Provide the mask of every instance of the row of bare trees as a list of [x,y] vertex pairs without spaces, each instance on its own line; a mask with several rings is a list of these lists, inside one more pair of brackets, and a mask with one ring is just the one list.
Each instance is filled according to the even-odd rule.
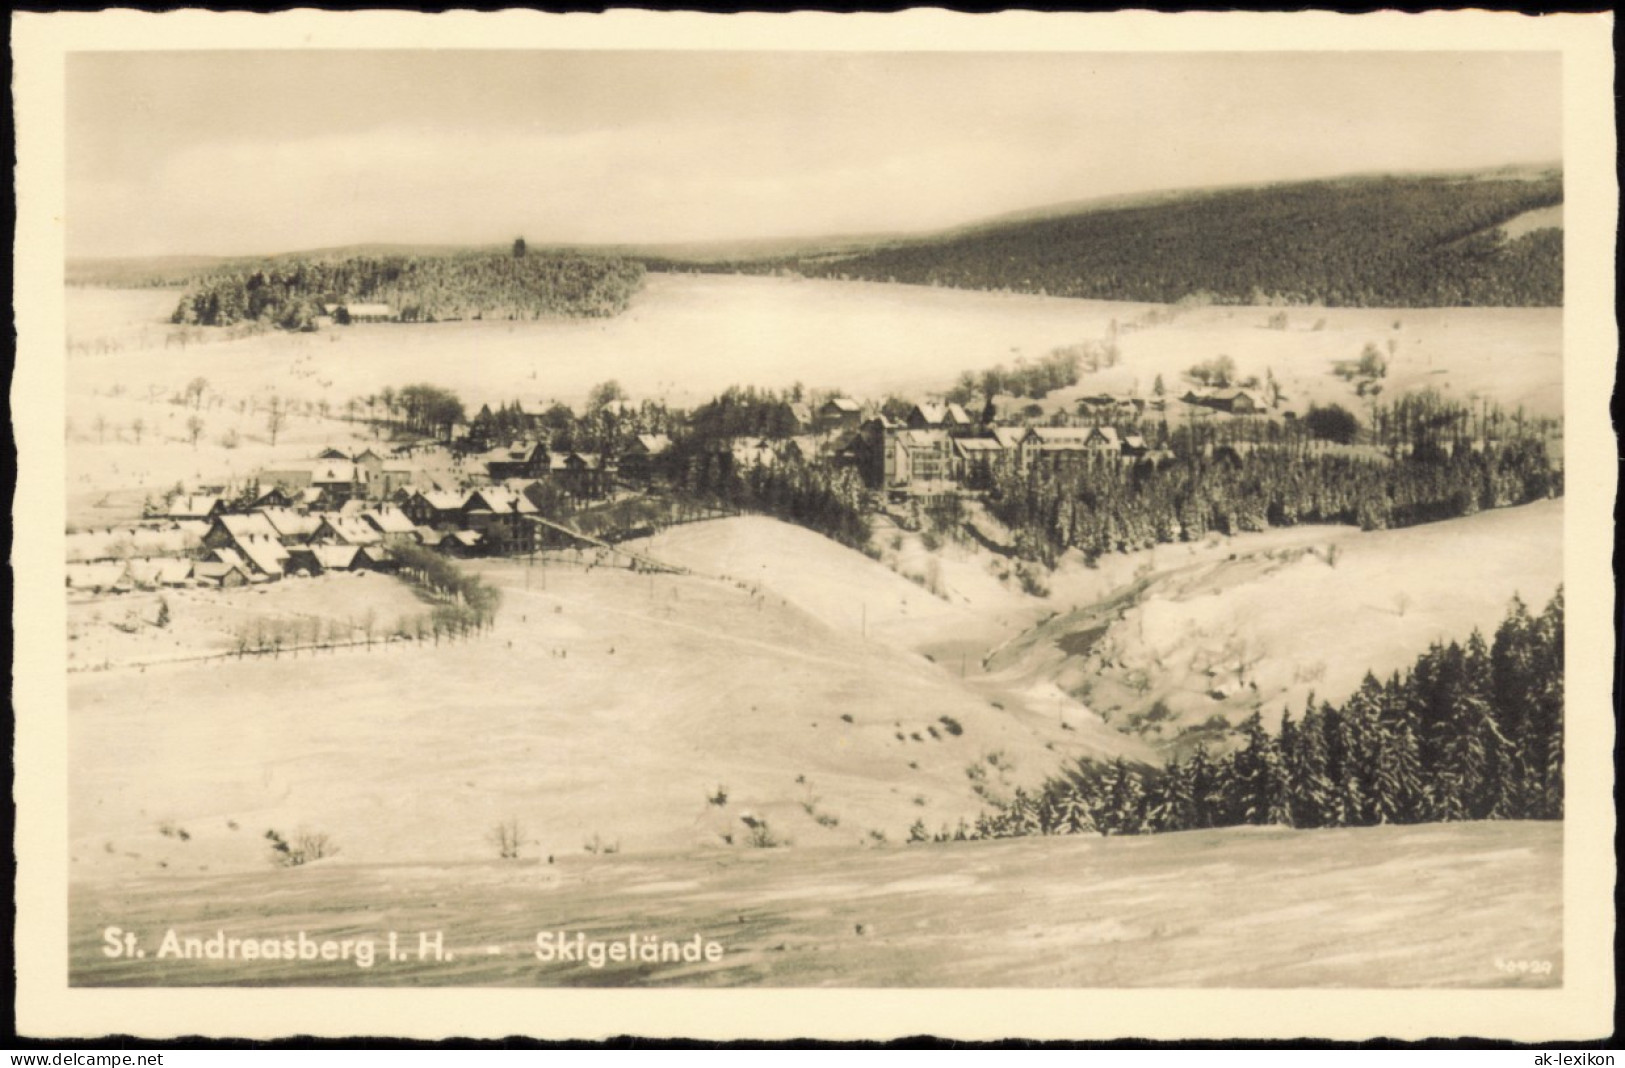
[[365,646],[368,650],[375,644],[397,641],[440,642],[469,636],[490,625],[495,609],[482,613],[464,604],[447,602],[420,613],[403,614],[386,623],[372,608],[363,616],[342,618],[311,615],[284,617],[257,617],[237,627],[233,633],[232,653],[240,658],[250,655],[268,655],[279,658],[284,652],[296,657],[302,652],[333,651],[341,647]]

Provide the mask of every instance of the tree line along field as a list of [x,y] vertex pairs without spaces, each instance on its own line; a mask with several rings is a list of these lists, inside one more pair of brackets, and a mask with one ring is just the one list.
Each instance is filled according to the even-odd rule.
[[[805,381],[807,386],[879,394],[893,389],[945,388],[944,369],[1008,359],[1012,348],[1035,353],[1103,333],[1122,306],[928,291],[876,285],[650,274],[627,312],[610,319],[485,320],[427,324],[360,324],[311,334],[270,331],[234,337],[228,328],[192,327],[183,348],[180,329],[167,322],[183,290],[116,290],[76,287],[68,290],[68,356],[76,365],[70,388],[87,391],[122,381],[134,390],[151,378],[179,386],[200,373],[234,396],[269,387],[315,400],[319,388],[337,403],[407,381],[433,381],[455,391],[471,405],[555,397],[578,404],[594,384],[613,375],[631,395],[698,403],[735,384]],[[290,364],[309,355],[320,367],[318,379],[302,380],[287,373]]]
[[123,594],[117,598],[91,597],[69,599],[67,664],[70,673],[136,668],[164,663],[219,659],[257,645],[258,636],[280,627],[289,659],[313,655],[308,647],[382,641],[406,620],[413,621],[431,608],[408,585],[365,571],[350,574],[328,574],[298,583],[276,583],[250,591],[197,588]]

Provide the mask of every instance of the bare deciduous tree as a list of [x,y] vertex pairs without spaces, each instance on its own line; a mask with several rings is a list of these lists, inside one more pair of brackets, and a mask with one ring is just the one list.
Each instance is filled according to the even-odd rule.
[[497,848],[501,859],[508,860],[518,859],[523,837],[523,832],[520,824],[516,818],[509,818],[495,825],[487,835],[488,841]]
[[286,424],[286,410],[280,398],[273,396],[267,409],[266,424],[270,437],[270,443],[275,446],[278,434]]

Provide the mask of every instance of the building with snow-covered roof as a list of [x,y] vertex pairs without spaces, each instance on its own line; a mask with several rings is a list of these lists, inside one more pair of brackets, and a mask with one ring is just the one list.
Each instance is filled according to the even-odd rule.
[[401,509],[416,525],[441,529],[460,525],[464,504],[468,497],[468,493],[436,490],[417,491],[401,504]]
[[400,508],[386,505],[364,512],[361,518],[377,530],[385,544],[404,541],[417,542],[416,528],[411,519]]
[[334,305],[324,305],[324,309],[340,323],[354,323],[387,322],[396,318],[393,310],[389,304],[378,302],[361,302],[357,301]]
[[250,538],[262,538],[280,542],[279,533],[263,513],[253,513],[217,516],[201,540],[202,546],[209,549],[239,549],[243,541]]
[[214,586],[226,588],[243,586],[250,582],[249,566],[229,550],[219,550],[217,554],[230,554],[231,559],[212,559],[196,562],[193,567],[193,581],[199,585]]
[[668,453],[671,447],[671,440],[667,434],[640,434],[635,436],[621,456],[621,470],[627,478],[645,482],[653,478],[657,471],[660,459]]
[[122,592],[133,586],[126,561],[66,565],[66,588],[76,592],[87,593]]
[[177,520],[210,520],[224,512],[226,506],[224,500],[218,496],[198,495],[179,495],[170,499],[162,513],[162,517]]
[[186,585],[192,578],[193,561],[185,558],[168,557],[138,559],[129,561],[127,572],[132,583],[138,588],[178,587]]
[[856,429],[860,420],[861,408],[858,402],[849,397],[833,397],[817,410],[817,429],[822,433]]
[[281,509],[265,508],[257,513],[264,517],[278,538],[287,546],[306,543],[321,523],[321,515],[297,511],[290,508]]
[[914,405],[906,420],[906,425],[911,429],[936,429],[963,430],[974,426],[974,421],[962,406],[956,403],[945,403],[927,402]]
[[271,536],[249,535],[238,539],[232,548],[216,550],[217,559],[221,553],[233,553],[248,565],[248,571],[251,581],[266,581],[280,578],[284,571],[284,564],[289,555],[289,550],[277,539]]
[[314,545],[336,544],[356,546],[380,543],[383,536],[377,528],[359,515],[343,515],[335,513],[326,513],[321,518],[321,522],[310,538],[310,543]]
[[942,429],[905,429],[889,434],[887,487],[904,487],[917,483],[943,481],[952,476],[952,439]]

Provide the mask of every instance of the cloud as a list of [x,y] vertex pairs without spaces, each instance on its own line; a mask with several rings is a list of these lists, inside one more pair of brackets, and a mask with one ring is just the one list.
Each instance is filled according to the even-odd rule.
[[656,129],[628,129],[571,134],[471,133],[393,129],[264,143],[242,141],[194,146],[173,156],[144,180],[80,182],[70,189],[70,240],[75,246],[116,234],[118,245],[144,249],[262,250],[364,240],[427,241],[497,240],[520,230],[541,241],[672,241],[748,235],[936,227],[974,217],[985,203],[1019,195],[1041,162],[1008,158],[990,167],[984,145],[836,144],[759,127],[746,133],[724,123],[683,123]]
[[396,107],[368,107],[368,124],[327,122],[321,108],[303,109],[309,123],[268,122],[212,105],[213,125],[181,107],[187,133],[156,125],[150,138],[122,128],[102,141],[141,148],[139,161],[112,152],[99,170],[69,176],[69,248],[76,254],[278,251],[365,241],[470,243],[506,241],[517,232],[539,242],[650,242],[935,229],[1043,204],[1145,190],[1300,178],[1385,169],[1466,167],[1557,156],[1556,83],[1546,69],[1456,58],[1128,57],[1050,56],[1015,66],[970,58],[850,59],[827,62],[716,64],[704,77],[671,58],[645,66],[582,66],[578,82],[560,82],[527,111],[525,94],[510,84],[499,101],[456,79],[439,98],[406,78]]

